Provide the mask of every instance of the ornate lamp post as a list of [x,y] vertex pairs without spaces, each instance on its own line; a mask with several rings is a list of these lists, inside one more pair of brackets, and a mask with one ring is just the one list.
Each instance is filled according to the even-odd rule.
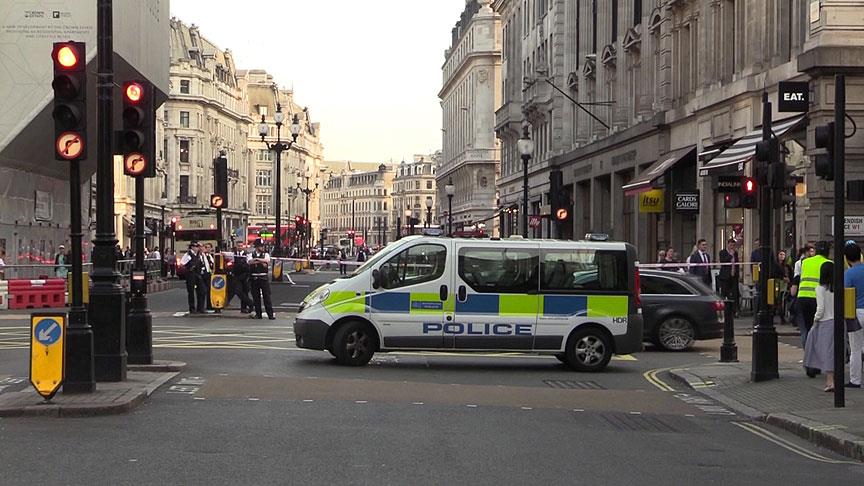
[[275,193],[275,206],[276,226],[275,243],[273,253],[274,256],[282,256],[281,209],[281,153],[290,149],[296,141],[300,133],[301,129],[298,116],[294,113],[290,130],[292,140],[285,144],[281,139],[281,130],[284,120],[284,114],[281,110],[281,104],[277,102],[274,116],[274,120],[276,127],[276,144],[271,144],[265,139],[269,132],[269,127],[266,122],[265,115],[262,115],[261,122],[258,127],[261,141],[265,143],[268,149],[276,152],[276,157],[275,178],[276,182]]
[[445,192],[447,196],[448,200],[448,236],[452,236],[452,200],[455,193],[455,187],[453,184],[452,178],[450,178],[445,186]]
[[410,226],[410,231],[409,235],[414,235],[413,213],[410,208],[406,208],[404,212],[405,219],[406,223],[406,234]]
[[311,225],[308,220],[309,210],[309,203],[311,194],[320,186],[320,180],[316,179],[315,185],[314,189],[309,187],[309,183],[311,176],[307,170],[305,177],[306,183],[304,189],[298,180],[297,185],[298,190],[305,195],[304,230],[304,240],[303,245],[306,251],[308,257],[311,250],[310,246],[311,238]]
[[425,227],[429,228],[430,226],[431,228],[431,217],[432,207],[434,203],[432,197],[428,195],[425,202],[426,206],[427,214]]
[[517,142],[517,147],[521,155],[523,166],[523,198],[522,221],[523,237],[528,238],[528,165],[534,150],[534,142],[530,137],[528,126],[527,124],[523,126],[523,136]]

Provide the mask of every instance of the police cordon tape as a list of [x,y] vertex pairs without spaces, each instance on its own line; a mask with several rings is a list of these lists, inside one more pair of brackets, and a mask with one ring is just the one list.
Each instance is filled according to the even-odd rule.
[[644,269],[663,269],[667,268],[682,269],[692,267],[711,267],[734,266],[757,266],[761,264],[761,262],[728,262],[722,263],[718,262],[702,263],[693,263],[682,262],[678,263],[667,263],[645,264],[639,264],[637,268]]

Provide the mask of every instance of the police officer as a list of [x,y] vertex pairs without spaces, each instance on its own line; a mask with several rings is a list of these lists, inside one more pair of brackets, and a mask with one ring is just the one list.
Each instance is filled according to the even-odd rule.
[[250,266],[251,277],[250,281],[252,290],[255,309],[254,319],[262,319],[262,297],[264,302],[264,307],[270,320],[274,320],[275,318],[271,300],[271,294],[269,278],[270,256],[264,249],[264,241],[260,237],[254,241],[255,248],[247,257],[247,261]]
[[203,274],[204,268],[203,261],[200,254],[201,247],[197,241],[191,241],[187,252],[182,258],[180,262],[186,269],[186,274],[185,278],[189,310],[189,314],[205,313],[206,291],[207,287],[203,283]]
[[240,247],[238,243],[234,248],[233,257],[233,262],[230,269],[229,293],[226,305],[227,306],[235,295],[241,300],[241,313],[251,313],[253,308],[253,303],[250,294],[250,284],[249,279],[250,267],[247,261],[247,256]]
[[[802,267],[797,295],[799,309],[803,319],[803,327],[801,330],[802,341],[806,342],[806,336],[812,327],[816,310],[816,289],[819,284],[821,267],[827,261],[830,251],[830,244],[826,241],[820,241],[815,244],[816,255],[802,260]],[[819,371],[808,367],[806,370],[808,376],[813,377]]]

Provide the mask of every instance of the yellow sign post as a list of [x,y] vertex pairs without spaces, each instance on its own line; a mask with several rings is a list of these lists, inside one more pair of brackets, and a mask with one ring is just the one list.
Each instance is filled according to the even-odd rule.
[[[89,282],[89,272],[82,272],[82,276],[81,279],[83,283],[82,288],[82,300],[84,304],[89,304],[89,293],[90,289]],[[73,276],[72,272],[69,272],[67,279],[67,290],[71,300],[71,296],[73,291],[74,282],[72,278]]]
[[210,291],[211,304],[214,309],[221,309],[225,307],[227,292],[227,279],[225,274],[214,274],[211,276]]
[[272,279],[275,281],[281,280],[283,273],[283,262],[280,260],[272,260]]
[[47,400],[51,399],[62,385],[65,373],[65,329],[67,317],[65,313],[35,313],[31,315],[30,370],[30,381],[38,393]]

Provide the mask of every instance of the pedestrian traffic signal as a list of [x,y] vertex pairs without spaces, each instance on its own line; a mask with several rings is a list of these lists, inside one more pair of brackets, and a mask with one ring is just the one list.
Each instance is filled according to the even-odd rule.
[[830,181],[834,180],[834,150],[835,128],[834,123],[831,122],[824,125],[817,126],[815,130],[815,146],[826,150],[827,154],[817,154],[815,160],[815,170],[816,176]]
[[227,158],[221,155],[214,159],[214,195],[221,196],[222,204],[220,207],[227,207],[228,203],[228,171]]
[[755,178],[749,177],[745,177],[742,181],[741,206],[748,209],[756,208],[758,204],[757,189],[757,183]]
[[742,197],[740,193],[724,193],[724,208],[740,208],[742,205],[741,200],[742,202]]
[[52,57],[54,77],[52,83],[54,94],[54,105],[52,114],[55,124],[55,159],[60,160],[81,160],[86,159],[87,144],[86,139],[87,126],[86,121],[86,54],[85,43],[69,41],[53,43]]
[[123,100],[122,127],[118,137],[118,147],[124,161],[124,173],[130,176],[155,177],[155,121],[154,92],[152,84],[146,81],[132,80],[123,84],[122,95]]

